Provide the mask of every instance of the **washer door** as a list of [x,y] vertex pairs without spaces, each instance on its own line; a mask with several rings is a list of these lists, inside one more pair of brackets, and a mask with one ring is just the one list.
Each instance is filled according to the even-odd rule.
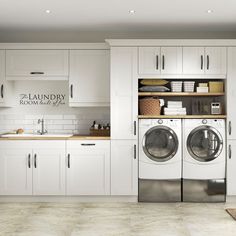
[[199,161],[202,162],[208,162],[213,160],[217,158],[220,154],[222,150],[223,146],[223,142],[222,137],[218,131],[212,127],[208,126],[202,126],[195,128],[189,135],[187,141],[187,148],[189,153],[194,159]]
[[148,130],[145,135],[143,139],[143,149],[146,155],[152,160],[158,162],[164,162],[170,160],[176,153],[178,149],[178,140],[177,136],[173,130],[168,127],[164,126],[157,126]]

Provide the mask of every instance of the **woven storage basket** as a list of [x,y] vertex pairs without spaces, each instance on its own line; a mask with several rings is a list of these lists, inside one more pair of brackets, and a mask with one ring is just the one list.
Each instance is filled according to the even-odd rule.
[[160,115],[161,110],[160,101],[159,99],[155,98],[143,98],[145,99],[140,99],[139,101],[139,105],[140,115]]

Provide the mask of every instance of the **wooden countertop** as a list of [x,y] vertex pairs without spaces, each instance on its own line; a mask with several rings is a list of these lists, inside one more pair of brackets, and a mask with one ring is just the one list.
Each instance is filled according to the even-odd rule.
[[80,135],[76,135],[69,137],[57,137],[43,136],[43,135],[40,137],[35,137],[31,136],[23,137],[0,137],[0,141],[3,140],[110,140],[110,136],[98,136]]

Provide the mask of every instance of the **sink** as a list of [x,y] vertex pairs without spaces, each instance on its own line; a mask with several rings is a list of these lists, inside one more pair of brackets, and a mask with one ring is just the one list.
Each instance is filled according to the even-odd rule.
[[38,134],[3,134],[5,135],[1,135],[1,137],[10,138],[20,137],[25,138],[23,137],[27,137],[31,138],[29,137],[35,138],[33,137],[37,138],[39,137],[44,138],[42,137],[49,138],[68,138],[74,135],[70,134],[46,134],[42,135]]

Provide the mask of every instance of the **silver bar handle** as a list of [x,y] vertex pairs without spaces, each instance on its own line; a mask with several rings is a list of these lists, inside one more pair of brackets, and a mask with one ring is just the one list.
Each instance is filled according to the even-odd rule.
[[31,154],[28,154],[28,168],[31,168]]
[[203,70],[203,55],[201,55],[201,70]]
[[134,121],[134,135],[138,134],[137,133],[137,128],[136,121]]
[[166,56],[162,55],[162,70],[166,69],[165,68],[165,57]]
[[1,98],[4,98],[4,85],[2,83],[1,88]]
[[34,154],[34,168],[37,168],[37,154]]
[[231,145],[229,145],[229,158],[230,160],[232,156],[232,152]]
[[68,168],[70,168],[70,154],[68,154]]
[[44,74],[44,72],[30,72],[31,75],[40,75]]
[[232,133],[232,128],[231,121],[229,121],[228,130],[230,136]]
[[95,146],[97,144],[93,143],[82,143],[81,146]]
[[156,70],[159,70],[159,57],[160,56],[156,55]]
[[210,63],[209,59],[209,55],[207,55],[207,70],[209,70],[209,63]]
[[136,159],[136,143],[134,146],[134,159]]
[[71,84],[70,89],[70,97],[73,98],[73,84]]

